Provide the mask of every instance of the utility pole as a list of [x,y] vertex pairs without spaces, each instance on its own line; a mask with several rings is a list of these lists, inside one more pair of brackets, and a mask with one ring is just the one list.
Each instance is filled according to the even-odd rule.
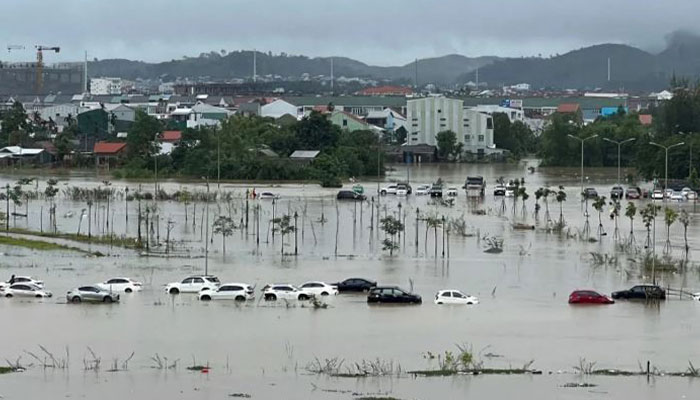
[[618,149],[617,155],[618,159],[617,183],[618,184],[622,183],[621,182],[621,145],[628,142],[634,141],[637,139],[635,138],[631,138],[621,141],[615,141],[607,138],[603,138],[603,140],[617,145]]
[[84,68],[84,74],[83,78],[84,80],[83,89],[83,93],[88,93],[88,58],[87,51],[85,51]]
[[415,70],[414,85],[417,91],[418,87],[418,58],[416,58],[415,61]]
[[611,78],[611,59],[609,56],[607,59],[607,81],[610,82]]
[[255,83],[257,79],[257,73],[256,58],[256,54],[257,52],[255,48],[253,51],[253,82]]
[[664,190],[664,194],[663,198],[665,202],[666,200],[666,191],[668,187],[668,152],[671,148],[679,146],[684,145],[684,142],[677,143],[669,146],[665,146],[657,143],[655,142],[649,142],[649,144],[660,148],[665,150],[665,175]]
[[593,135],[586,138],[581,139],[581,138],[569,134],[568,136],[576,140],[580,141],[581,145],[581,152],[580,175],[580,192],[581,196],[583,196],[584,190],[583,178],[584,170],[584,142],[590,139],[596,138],[599,135]]
[[205,224],[204,229],[205,227],[205,275],[208,275],[208,254],[209,232],[209,189],[210,189],[208,176],[202,179],[206,179],[207,195],[205,201],[206,201]]
[[332,56],[330,59],[330,82],[331,92],[334,93],[334,60]]

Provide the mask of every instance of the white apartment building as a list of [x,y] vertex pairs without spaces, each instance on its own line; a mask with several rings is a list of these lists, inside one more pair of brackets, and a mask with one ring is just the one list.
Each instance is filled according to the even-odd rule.
[[523,109],[504,107],[497,105],[477,105],[477,106],[469,108],[475,111],[488,114],[493,116],[493,113],[502,113],[507,115],[511,123],[516,121],[525,122],[525,117]]
[[120,95],[122,91],[122,78],[92,78],[90,81],[90,93],[93,95]]
[[449,130],[455,132],[457,136],[457,141],[463,143],[465,153],[488,154],[495,150],[493,132],[493,121],[490,115],[464,107],[462,100],[439,97],[429,97],[407,101],[408,145],[424,144],[437,146],[436,136],[439,132]]

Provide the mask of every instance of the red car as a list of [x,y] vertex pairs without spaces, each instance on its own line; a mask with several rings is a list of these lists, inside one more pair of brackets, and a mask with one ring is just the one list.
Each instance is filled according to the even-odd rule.
[[576,290],[570,294],[569,299],[569,304],[613,304],[616,302],[611,298],[592,290]]

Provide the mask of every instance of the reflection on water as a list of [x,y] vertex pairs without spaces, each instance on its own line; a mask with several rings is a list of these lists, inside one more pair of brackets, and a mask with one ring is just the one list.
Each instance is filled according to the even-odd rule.
[[[521,201],[495,199],[489,189],[483,202],[469,202],[461,190],[453,207],[434,205],[427,196],[376,198],[373,181],[362,183],[372,200],[360,204],[335,202],[335,190],[300,184],[256,185],[256,191],[269,190],[282,196],[275,204],[274,216],[299,214],[297,237],[298,256],[294,258],[294,234],[281,238],[271,227],[273,202],[266,200],[249,201],[249,210],[261,205],[259,246],[251,212],[246,231],[243,192],[254,185],[222,183],[221,190],[235,193],[232,201],[209,205],[210,219],[229,214],[241,226],[228,239],[224,256],[221,235],[211,236],[208,268],[225,282],[245,282],[256,285],[257,299],[244,305],[221,302],[200,303],[194,295],[168,296],[161,285],[204,271],[204,204],[189,205],[187,224],[183,203],[159,202],[159,217],[148,232],[160,245],[158,257],[143,257],[130,250],[91,246],[112,256],[95,258],[72,252],[40,252],[4,245],[0,274],[34,275],[43,279],[56,296],[45,301],[0,299],[0,313],[7,322],[0,344],[0,357],[32,363],[25,350],[40,354],[39,344],[59,355],[70,349],[71,368],[67,371],[44,371],[36,366],[24,373],[0,377],[0,396],[20,399],[25,392],[49,398],[56,393],[102,398],[145,397],[220,398],[236,392],[252,393],[255,398],[353,398],[349,393],[331,394],[317,388],[338,389],[369,393],[388,392],[402,398],[471,397],[512,398],[524,389],[543,398],[619,398],[622,393],[655,399],[658,392],[673,398],[692,392],[695,384],[674,378],[658,379],[651,385],[636,379],[594,378],[601,391],[559,388],[577,377],[566,375],[531,377],[456,377],[452,378],[339,380],[307,376],[302,366],[315,358],[340,357],[350,362],[378,358],[399,362],[403,369],[432,368],[421,354],[455,349],[455,343],[469,343],[488,367],[520,366],[533,359],[535,367],[548,371],[571,370],[581,357],[597,362],[597,367],[637,370],[638,362],[648,360],[662,370],[684,370],[688,360],[700,359],[700,304],[672,299],[656,306],[622,301],[606,307],[571,307],[565,302],[571,290],[591,288],[607,293],[650,279],[618,252],[618,264],[592,266],[590,252],[616,255],[612,239],[613,223],[604,213],[602,220],[608,235],[599,242],[585,243],[542,231],[544,206],[536,220],[533,194],[537,187],[564,185],[569,196],[562,209],[571,231],[582,229],[585,220],[578,197],[578,177],[576,169],[526,170],[535,160],[513,165],[440,165],[396,166],[386,180],[403,180],[409,174],[412,185],[434,182],[438,177],[460,187],[467,175],[483,175],[491,188],[497,178],[524,178],[530,197],[523,210]],[[332,282],[356,276],[413,289],[424,297],[423,305],[415,307],[368,307],[363,295],[341,295],[328,300],[328,309],[260,302],[259,289],[269,282],[299,284],[310,279]],[[93,283],[117,276],[129,276],[147,283],[144,292],[122,296],[121,305],[65,304],[64,293],[77,285]],[[110,203],[109,230],[106,225],[106,202],[93,205],[102,213],[91,232],[137,235],[136,202],[129,202],[128,224],[124,200]],[[390,213],[405,221],[406,230],[398,240],[400,248],[392,258],[380,249],[384,234],[371,222]],[[87,345],[102,357],[104,366],[135,353],[127,373],[84,373],[82,359],[88,356]],[[439,289],[458,289],[481,298],[481,305],[467,308],[435,306],[431,299]],[[42,199],[29,202],[29,218],[10,219],[11,225],[37,230],[48,227],[48,203]],[[76,233],[80,214],[87,204],[58,199],[58,230]],[[443,230],[428,228],[415,214],[465,221],[464,236],[453,232],[445,236],[446,256],[442,257]],[[684,274],[662,275],[663,286],[700,289],[696,270]],[[616,170],[595,170],[588,183],[605,195],[616,175]],[[162,371],[152,369],[154,355],[180,361],[178,370]],[[679,224],[670,228],[674,254],[680,258],[684,235]],[[503,253],[485,254],[486,237],[503,238]],[[689,228],[691,260],[697,257],[698,224],[693,221]],[[173,257],[163,255],[167,221],[172,221]],[[213,366],[209,374],[187,372],[184,368],[194,362]],[[661,219],[657,224],[657,251],[661,253],[666,230]],[[538,230],[512,230],[513,221],[538,225]],[[100,180],[74,179],[66,184],[100,186]],[[639,243],[646,237],[644,226],[637,219],[635,234]],[[185,185],[164,181],[162,189],[172,192]],[[621,236],[628,236],[629,222],[625,218],[619,221]],[[115,180],[111,185],[120,190],[138,185]],[[550,199],[551,218],[558,218],[559,205]],[[597,213],[590,208],[593,237],[598,223]],[[205,190],[200,182],[190,189]],[[474,210],[484,210],[486,215],[474,215]],[[680,206],[692,212],[692,203]],[[503,357],[483,357],[489,352]]]

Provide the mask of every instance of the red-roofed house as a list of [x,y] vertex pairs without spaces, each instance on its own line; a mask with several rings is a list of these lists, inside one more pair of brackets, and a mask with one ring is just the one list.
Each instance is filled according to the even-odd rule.
[[652,117],[652,115],[646,114],[640,114],[638,117],[641,124],[647,126],[647,125],[651,125],[653,120]]
[[163,142],[167,142],[176,144],[177,143],[181,140],[182,136],[182,132],[180,131],[173,130],[171,131],[163,131],[160,136],[160,140]]
[[93,153],[95,157],[97,167],[106,166],[108,169],[115,164],[126,155],[126,143],[114,142],[96,142],[94,146]]
[[583,111],[578,103],[561,103],[557,108],[557,113],[567,115],[571,117],[571,119],[577,123],[583,123]]
[[397,86],[380,86],[376,87],[369,87],[356,92],[357,95],[364,96],[405,96],[413,94],[413,89],[405,87]]

